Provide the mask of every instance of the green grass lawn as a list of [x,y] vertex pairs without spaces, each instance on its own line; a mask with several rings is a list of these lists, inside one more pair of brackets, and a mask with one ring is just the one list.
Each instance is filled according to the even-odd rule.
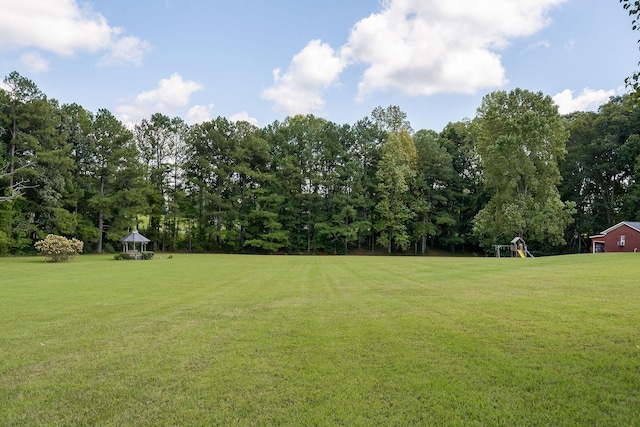
[[183,255],[157,257],[150,261],[114,261],[111,256],[81,256],[65,264],[44,263],[40,258],[0,258],[0,425],[86,425],[339,425],[548,426],[572,425],[631,426],[640,424],[640,254],[590,254],[530,259],[408,257]]

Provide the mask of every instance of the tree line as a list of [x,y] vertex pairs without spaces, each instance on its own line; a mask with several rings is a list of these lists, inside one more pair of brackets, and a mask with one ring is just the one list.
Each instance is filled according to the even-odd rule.
[[119,240],[135,228],[151,240],[150,248],[156,251],[251,253],[390,253],[423,254],[435,249],[453,252],[491,252],[491,245],[508,243],[516,235],[528,240],[530,249],[542,254],[588,251],[588,236],[623,220],[640,220],[640,122],[637,109],[628,97],[613,98],[597,111],[560,116],[550,97],[521,89],[494,92],[485,96],[475,118],[448,124],[441,132],[412,129],[405,113],[398,106],[379,107],[353,125],[339,124],[309,114],[289,117],[260,128],[246,122],[232,122],[222,117],[195,125],[157,113],[129,129],[105,108],[93,113],[76,104],[61,105],[41,92],[34,82],[14,72],[4,78],[5,89],[0,89],[0,255],[33,253],[33,243],[50,233],[80,239],[88,252],[119,251]]

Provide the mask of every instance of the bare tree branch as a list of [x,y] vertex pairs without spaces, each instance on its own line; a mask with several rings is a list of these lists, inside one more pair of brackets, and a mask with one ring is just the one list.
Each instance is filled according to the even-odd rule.
[[[8,196],[4,195],[0,195],[0,203],[6,202],[17,199],[19,197],[24,194],[24,190],[37,187],[33,185],[27,185],[28,181],[22,180],[18,182],[14,182],[12,186],[8,188],[10,193]],[[3,172],[3,170],[6,170],[6,165],[0,172],[0,179],[10,176],[12,174],[9,172]],[[25,168],[27,166],[23,166],[13,171],[14,174],[21,169]]]

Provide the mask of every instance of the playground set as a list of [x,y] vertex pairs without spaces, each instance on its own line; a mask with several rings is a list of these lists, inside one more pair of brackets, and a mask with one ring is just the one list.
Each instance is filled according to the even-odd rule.
[[521,237],[515,237],[509,245],[493,245],[496,252],[496,257],[501,258],[501,250],[505,249],[509,249],[511,257],[518,258],[535,257],[528,251],[526,243]]

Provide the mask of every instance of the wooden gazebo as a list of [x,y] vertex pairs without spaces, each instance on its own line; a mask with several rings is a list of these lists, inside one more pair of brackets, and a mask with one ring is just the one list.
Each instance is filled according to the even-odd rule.
[[141,253],[146,251],[146,246],[151,240],[139,233],[137,229],[134,229],[132,233],[119,241],[123,243],[123,253],[127,253],[131,255],[136,259],[141,259]]

